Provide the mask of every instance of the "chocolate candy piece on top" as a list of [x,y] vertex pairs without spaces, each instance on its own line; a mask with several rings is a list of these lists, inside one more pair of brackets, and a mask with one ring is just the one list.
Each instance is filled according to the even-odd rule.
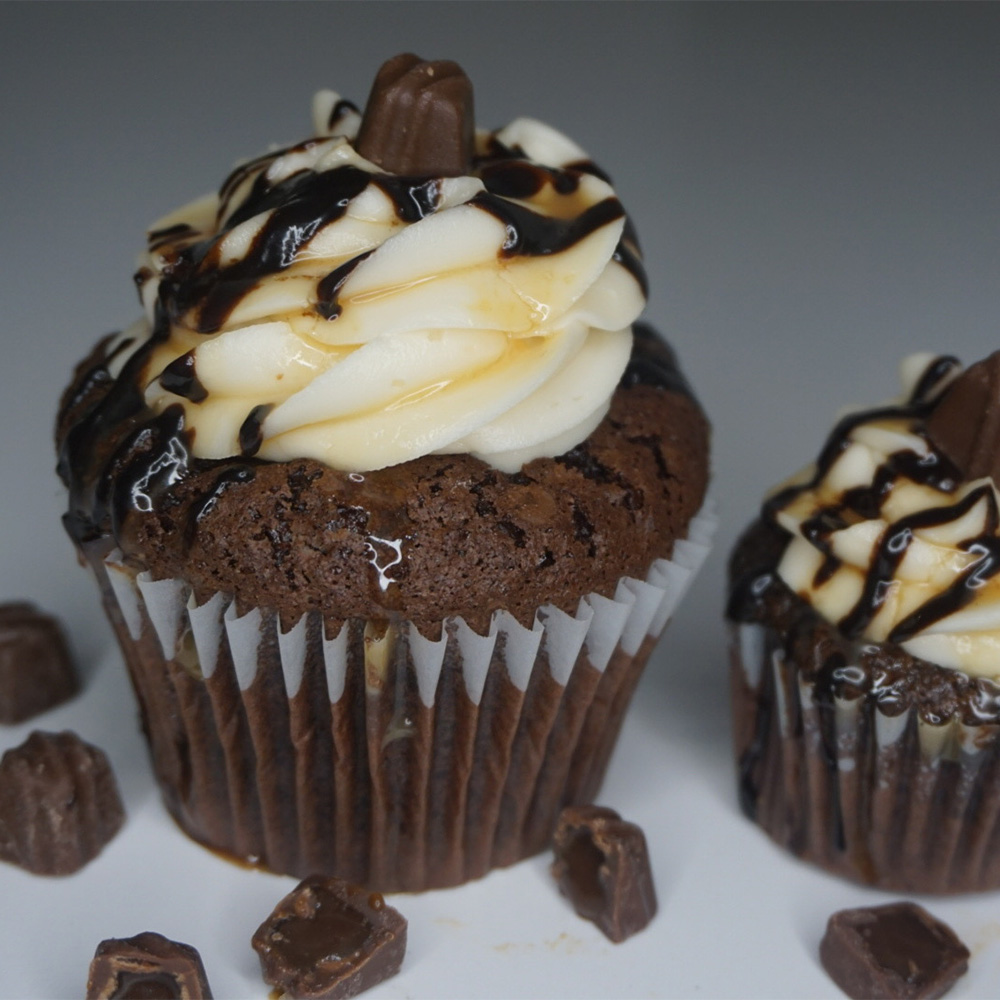
[[75,872],[96,856],[118,831],[124,821],[124,811],[112,770],[103,752],[70,732],[55,734],[35,731],[20,746],[7,751],[0,760],[0,859],[20,866],[36,874],[63,875]]
[[0,604],[0,723],[11,724],[22,722],[72,697],[78,691],[78,684],[63,634],[56,620],[24,602]]
[[173,941],[155,932],[145,932],[131,938],[103,940],[99,945],[90,967],[86,996],[87,1000],[195,1000],[213,1000],[201,958],[197,950],[189,945]]
[[851,998],[905,998],[935,998],[943,996],[967,969],[969,951],[948,926],[937,920],[920,906],[906,901],[874,907],[843,910],[831,915],[820,948],[820,957],[825,970],[843,991]]
[[376,76],[364,113],[355,145],[358,154],[396,175],[449,177],[469,174],[474,150],[474,117],[472,84],[459,65],[449,61],[425,61],[410,53],[402,53],[384,63]]
[[926,431],[931,440],[958,468],[968,482],[988,475],[1000,486],[1000,350],[972,365],[948,386],[926,422]]
[[252,946],[259,953],[264,981],[293,997],[337,1000],[354,996],[397,973],[405,954],[407,922],[396,910],[385,903],[382,896],[336,878],[313,876],[303,881],[279,903],[270,916],[253,935]]
[[571,806],[562,810],[553,841],[555,859],[551,869],[562,893],[568,897],[579,915],[594,922],[609,939],[618,943],[646,927],[658,910],[645,836],[637,825],[622,820],[618,813],[608,808],[593,806]]

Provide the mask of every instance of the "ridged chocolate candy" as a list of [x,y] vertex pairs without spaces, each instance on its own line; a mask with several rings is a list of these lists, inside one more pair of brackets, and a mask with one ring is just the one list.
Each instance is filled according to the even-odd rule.
[[113,774],[107,759],[101,750],[84,742],[72,731],[55,734],[35,731],[21,746],[7,751],[0,760],[0,858],[37,874],[64,875],[73,873],[95,858],[119,830],[124,821],[124,811]]
[[77,692],[78,684],[65,640],[57,621],[26,602],[0,604],[0,723],[12,724],[24,721],[70,698]]
[[968,482],[989,475],[995,483],[1000,484],[1000,350],[972,365],[949,386],[927,421],[927,432],[932,441],[962,472]]
[[474,149],[473,91],[470,80],[456,63],[448,61],[425,61],[410,53],[403,53],[386,62],[380,69],[373,84],[355,145],[359,153],[388,172],[403,176],[461,176],[468,173]]

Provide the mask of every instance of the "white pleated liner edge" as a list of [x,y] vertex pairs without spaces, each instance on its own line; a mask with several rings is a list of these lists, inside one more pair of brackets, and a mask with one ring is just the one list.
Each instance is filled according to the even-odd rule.
[[[711,498],[691,521],[687,537],[674,543],[673,559],[655,559],[644,581],[627,577],[619,580],[613,600],[594,593],[583,597],[572,616],[551,605],[539,609],[531,628],[524,627],[506,611],[495,612],[486,635],[478,635],[460,618],[455,619],[457,641],[462,653],[465,688],[473,703],[479,704],[497,636],[505,634],[504,657],[509,677],[519,690],[525,691],[538,651],[544,642],[553,678],[564,687],[585,644],[589,662],[602,673],[619,643],[626,654],[635,655],[646,636],[657,637],[672,616],[708,554],[718,521]],[[239,617],[234,600],[219,592],[198,606],[187,583],[179,579],[154,580],[146,570],[137,574],[126,566],[117,548],[104,559],[104,568],[131,638],[139,640],[145,618],[149,618],[166,659],[172,659],[188,630],[198,654],[202,675],[209,678],[215,670],[221,641],[227,641],[241,691],[250,687],[256,674],[264,620],[261,610],[256,608]],[[411,624],[408,635],[421,701],[432,706],[447,642],[444,628],[438,641],[427,639]],[[277,641],[288,697],[297,694],[304,668],[307,614],[286,629],[278,627]],[[333,638],[322,638],[330,702],[335,704],[343,693],[347,660],[347,627]]]

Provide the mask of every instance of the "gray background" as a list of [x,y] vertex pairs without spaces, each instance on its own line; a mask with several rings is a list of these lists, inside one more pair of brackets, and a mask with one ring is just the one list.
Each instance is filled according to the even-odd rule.
[[[72,367],[100,334],[130,322],[139,310],[130,278],[147,223],[219,183],[236,160],[307,134],[311,93],[328,86],[361,103],[379,62],[401,50],[460,61],[474,81],[479,123],[492,127],[526,113],[566,131],[608,170],[641,235],[652,291],[646,316],[672,340],[714,424],[715,492],[723,515],[717,546],[643,686],[624,748],[667,748],[656,766],[689,768],[699,787],[678,808],[711,814],[741,851],[769,850],[735,814],[728,760],[724,637],[721,622],[725,554],[767,487],[812,458],[840,405],[879,400],[897,392],[897,361],[914,350],[937,350],[973,361],[997,347],[1000,181],[1000,7],[989,4],[813,4],[515,3],[7,4],[0,6],[0,83],[3,150],[0,156],[0,391],[4,414],[0,440],[0,598],[29,597],[58,612],[70,627],[88,682],[99,690],[105,659],[117,670],[95,595],[58,526],[64,498],[52,470],[51,429],[56,401]],[[811,959],[787,975],[750,960],[737,979],[661,978],[655,995],[685,995],[708,980],[718,995],[790,995],[831,990]],[[125,786],[139,798],[146,766],[137,744],[121,735]],[[113,728],[132,724],[132,711],[125,699],[107,733],[94,721],[93,737],[118,746]],[[626,799],[632,786],[619,757],[610,787]],[[707,870],[703,880],[721,897],[728,893]],[[815,876],[831,900],[841,885]],[[7,747],[24,737],[18,730],[0,736]],[[483,996],[503,989],[477,980]]]

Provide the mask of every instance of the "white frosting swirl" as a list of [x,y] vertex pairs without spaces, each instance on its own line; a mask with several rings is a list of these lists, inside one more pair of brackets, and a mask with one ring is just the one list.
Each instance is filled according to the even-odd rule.
[[[155,224],[139,274],[147,321],[144,339],[159,336],[144,371],[146,401],[155,411],[180,403],[199,458],[221,458],[246,452],[247,418],[255,414],[259,457],[275,461],[309,456],[341,470],[365,472],[433,453],[470,453],[507,472],[536,457],[558,455],[582,441],[602,419],[631,352],[631,325],[645,304],[638,279],[619,261],[638,252],[623,235],[625,218],[609,184],[590,170],[583,150],[544,124],[521,118],[495,133],[478,132],[474,175],[434,180],[424,185],[422,211],[400,210],[400,195],[375,165],[361,158],[350,144],[359,124],[356,112],[334,115],[338,96],[324,91],[314,105],[318,137],[238,169],[219,192],[184,207]],[[334,217],[306,224],[295,221],[303,182],[334,181],[332,172],[357,182]],[[513,247],[508,208],[555,232],[579,225],[579,238],[554,238],[551,247]],[[490,193],[488,168],[520,163],[540,180],[535,191]],[[273,262],[265,269],[245,269],[268,239]],[[196,378],[196,392],[169,376],[179,365]],[[170,313],[168,336],[156,330],[158,311]],[[277,244],[273,230],[286,216],[293,220]],[[322,296],[337,284],[332,305]],[[226,306],[208,317],[222,295]],[[584,169],[559,170],[578,161]]]
[[[857,420],[844,438],[838,455],[818,477],[813,465],[775,492],[779,502],[772,505],[774,519],[793,535],[777,568],[781,579],[828,620],[842,626],[864,607],[874,611],[859,634],[873,641],[895,640],[914,656],[976,676],[1000,680],[1000,594],[998,514],[1000,496],[991,478],[961,483],[927,484],[904,470],[926,468],[936,460],[930,443],[921,433],[922,418],[899,411],[872,411],[870,418]],[[844,499],[854,490],[877,502],[876,516],[866,516]],[[927,365],[927,355],[904,362],[904,383],[914,384]],[[962,593],[961,601],[949,601],[949,595]],[[934,387],[939,396],[944,382]],[[946,381],[959,374],[954,368]]]

